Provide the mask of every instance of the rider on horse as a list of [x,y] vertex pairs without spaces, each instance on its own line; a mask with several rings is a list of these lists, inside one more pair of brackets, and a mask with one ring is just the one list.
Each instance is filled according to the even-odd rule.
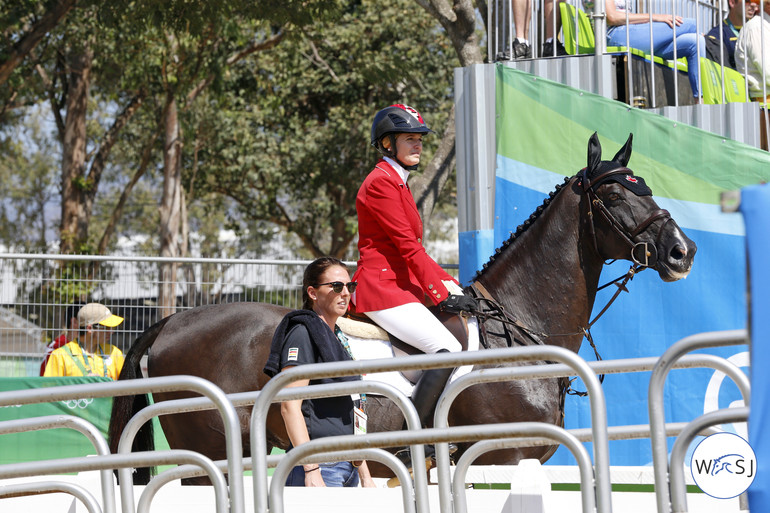
[[[358,268],[353,278],[359,284],[352,301],[357,312],[363,313],[383,328],[406,343],[428,353],[461,351],[461,344],[424,304],[439,305],[453,295],[458,295],[467,300],[457,281],[440,267],[427,253],[423,245],[423,224],[407,181],[410,171],[415,170],[420,162],[423,136],[431,132],[416,109],[398,103],[385,108],[376,113],[371,129],[371,143],[383,156],[364,181],[357,194],[356,203],[359,235],[358,244],[359,253]],[[431,422],[437,401],[453,369],[425,370],[413,390],[412,400],[424,426]]]

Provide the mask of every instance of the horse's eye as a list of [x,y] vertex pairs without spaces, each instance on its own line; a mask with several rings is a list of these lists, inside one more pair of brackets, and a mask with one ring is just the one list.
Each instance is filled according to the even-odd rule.
[[613,203],[615,203],[621,200],[621,197],[619,193],[614,193],[614,192],[609,194],[607,198],[608,202]]

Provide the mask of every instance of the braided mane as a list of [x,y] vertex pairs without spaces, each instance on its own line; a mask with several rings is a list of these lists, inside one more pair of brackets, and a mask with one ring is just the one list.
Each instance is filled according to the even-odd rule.
[[554,191],[550,192],[541,205],[521,224],[517,228],[506,241],[503,242],[502,246],[497,248],[487,263],[485,263],[480,271],[477,271],[472,281],[474,282],[479,279],[494,261],[497,255],[501,254],[507,247],[514,243],[521,234],[528,230],[531,225],[538,219],[553,200],[574,177],[566,177],[563,183],[556,186]]

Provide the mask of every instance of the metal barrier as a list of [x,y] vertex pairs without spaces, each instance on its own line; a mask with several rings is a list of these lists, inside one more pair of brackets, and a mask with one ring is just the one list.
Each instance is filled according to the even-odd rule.
[[[598,492],[589,455],[578,439],[562,428],[550,424],[540,423],[520,423],[518,433],[536,436],[546,436],[562,444],[570,450],[577,461],[581,478],[581,498],[584,513],[590,513],[594,511],[595,505],[594,493]],[[488,440],[477,442],[466,451],[457,463],[455,470],[452,484],[455,513],[467,513],[467,507],[465,493],[465,475],[472,462],[480,455],[490,451],[507,448],[514,439]]]
[[[451,401],[465,388],[473,384],[506,379],[561,377],[575,375],[574,370],[567,365],[559,364],[508,368],[485,369],[469,373],[448,386],[439,402],[436,412],[435,424],[437,427],[446,425],[446,416]],[[746,400],[749,396],[749,379],[736,366],[722,358],[712,355],[688,355],[675,363],[676,368],[682,368],[700,366],[710,366],[722,371],[733,379],[742,391]],[[658,358],[636,358],[634,359],[598,361],[586,364],[597,374],[635,371],[636,372],[651,370],[658,362]],[[436,445],[436,453],[439,477],[440,498],[446,505],[450,499],[447,489],[449,457],[447,446]],[[592,430],[596,428],[596,420],[594,420]],[[609,487],[609,477],[605,480]],[[592,413],[596,406],[592,405]],[[603,486],[600,481],[599,488]]]
[[[271,513],[283,513],[283,492],[286,479],[292,467],[312,454],[325,453],[332,453],[345,450],[353,451],[366,447],[390,447],[394,445],[410,445],[432,443],[447,443],[451,441],[475,441],[491,439],[493,440],[513,437],[519,433],[522,423],[504,423],[470,426],[456,426],[440,429],[433,428],[410,431],[388,432],[368,434],[364,436],[349,435],[330,437],[312,440],[297,447],[287,453],[276,469],[270,483]],[[415,477],[421,473],[416,471]],[[421,505],[418,500],[418,510]]]
[[[193,376],[170,376],[144,379],[91,384],[75,385],[0,393],[0,406],[58,401],[82,397],[109,397],[157,392],[166,392],[186,390],[201,393],[213,401],[222,414],[225,432],[229,474],[231,479],[230,491],[231,511],[235,513],[244,512],[242,445],[240,427],[235,409],[221,390],[209,381]],[[125,465],[123,471],[119,471],[121,482],[132,482],[129,469],[133,465]],[[133,511],[133,503],[129,510],[123,504],[123,511]],[[47,462],[54,468],[56,463]]]
[[125,468],[183,463],[195,464],[205,469],[214,486],[216,498],[217,513],[228,513],[228,501],[227,484],[223,474],[210,459],[196,452],[181,450],[170,450],[168,451],[139,452],[129,455],[105,455],[97,458],[87,457],[66,458],[33,462],[17,463],[0,467],[0,479],[61,473],[76,472],[121,468]]
[[[274,398],[275,402],[343,395],[354,393],[377,393],[387,396],[399,406],[407,419],[419,426],[419,420],[411,402],[403,393],[386,383],[361,381],[334,383],[304,387],[294,387],[289,390],[281,390]],[[198,411],[212,408],[210,398],[181,399],[153,404],[143,409],[134,416],[125,427],[118,444],[117,454],[130,453],[134,438],[143,424],[158,415]],[[133,511],[133,488],[128,484],[133,482],[129,469],[119,470],[122,511]],[[233,407],[253,405],[264,392],[246,392],[227,396]],[[427,497],[427,483],[416,479],[419,497]],[[264,474],[268,466],[266,444],[258,453],[264,458],[256,458],[264,463]],[[252,455],[255,449],[252,445]],[[424,451],[421,445],[419,450]]]
[[744,422],[748,420],[749,412],[749,407],[741,407],[719,410],[705,414],[690,422],[678,437],[673,447],[671,455],[671,469],[670,476],[672,509],[672,513],[687,513],[686,485],[682,467],[688,447],[698,434],[706,427],[733,422]]
[[[119,444],[118,453],[129,452],[135,435],[140,427],[154,416],[210,409],[215,407],[207,397],[201,397],[161,402],[147,407],[135,415],[126,426]],[[382,383],[363,381],[346,386],[342,384],[318,385],[280,390],[274,400],[279,401],[324,397],[350,392],[389,394],[390,386]],[[474,382],[485,382],[511,379],[571,376],[577,373],[569,366],[560,363],[527,367],[483,370]],[[675,364],[674,368],[712,367],[723,372],[732,378],[747,398],[749,385],[745,374],[734,365],[723,358],[707,354],[683,355]],[[597,373],[610,373],[651,370],[657,361],[656,357],[591,362],[587,364]],[[649,425],[639,426],[614,426],[606,428],[608,439],[613,440],[635,438],[648,438],[650,433]],[[260,392],[246,392],[226,395],[235,407],[253,405]],[[551,439],[518,438],[507,442],[507,447],[553,444]],[[582,442],[593,442],[592,429],[569,430],[569,434]],[[684,423],[666,424],[667,436],[675,436],[684,428]],[[180,471],[176,477],[169,476],[168,480],[185,477],[192,477],[201,473]],[[276,456],[275,463],[268,459],[267,468],[274,467],[281,458]],[[397,403],[412,405],[406,398],[402,398]],[[311,464],[317,460],[307,460]],[[392,395],[402,395],[398,392]]]
[[0,486],[0,498],[6,498],[19,497],[31,495],[38,495],[46,493],[68,493],[81,501],[87,509],[89,513],[102,513],[102,510],[93,495],[83,488],[75,484],[57,481],[42,481],[44,482],[26,483]]
[[[577,440],[595,440],[598,511],[611,511],[601,501],[611,482],[600,473],[603,458],[601,446],[607,447],[607,440],[645,435],[644,426],[617,426],[607,429],[603,398],[595,373],[620,372],[660,369],[664,364],[668,369],[711,365],[735,380],[748,403],[750,389],[745,375],[734,365],[714,355],[670,355],[676,344],[661,359],[647,358],[586,363],[572,352],[552,346],[526,348],[485,350],[473,353],[457,353],[301,366],[282,372],[267,385],[263,391],[227,395],[206,380],[186,376],[69,386],[4,393],[0,396],[0,406],[64,400],[80,397],[101,397],[173,390],[194,389],[208,396],[159,403],[143,410],[127,425],[119,455],[87,459],[89,466],[83,470],[118,468],[129,477],[120,483],[132,482],[127,468],[146,465],[148,453],[124,454],[139,427],[153,415],[216,408],[223,410],[227,426],[228,409],[234,415],[234,407],[255,404],[251,422],[254,473],[255,511],[268,511],[260,508],[259,497],[265,488],[267,466],[288,465],[286,457],[266,457],[266,445],[254,444],[258,426],[265,436],[264,417],[271,402],[346,394],[352,392],[381,393],[392,397],[404,412],[410,431],[372,434],[352,440],[347,437],[325,441],[329,446],[312,445],[291,451],[291,457],[299,461],[328,461],[332,458],[353,459],[357,453],[349,452],[361,448],[386,447],[411,443],[414,447],[416,460],[421,457],[422,443],[437,441],[437,457],[442,457],[439,448],[453,441],[509,438],[518,435],[517,440],[506,440],[506,447],[554,443],[544,438],[521,438],[521,424],[512,424],[499,431],[480,426],[470,426],[474,434],[443,427],[451,400],[470,384],[501,380],[565,376],[580,374],[594,396],[601,396],[600,404],[592,404],[592,409],[599,408],[603,414],[593,418],[592,429],[572,430],[566,435]],[[440,400],[436,413],[436,429],[421,430],[411,402],[399,392],[385,384],[367,381],[337,383],[281,390],[284,386],[299,379],[381,372],[399,369],[410,370],[517,361],[566,360],[570,365],[554,364],[488,369],[472,372],[449,386]],[[195,459],[184,451],[154,454],[162,464],[178,462],[173,457],[178,456],[204,469],[211,476],[214,469],[227,467],[230,474],[235,460],[242,476],[244,462],[240,456],[240,427],[235,420],[238,449],[228,446],[228,461],[213,463],[208,460]],[[158,489],[171,480],[203,473],[186,465],[165,472],[153,479],[140,500],[139,511],[145,510]],[[83,458],[15,465],[26,475],[60,469],[63,461],[73,469],[82,468]],[[425,476],[418,472],[415,477],[416,511],[427,511]],[[373,452],[372,459],[388,464],[403,481],[405,469],[393,464],[392,457]],[[692,339],[701,346],[710,347],[724,344],[713,341],[706,334],[679,341],[679,345]],[[241,477],[241,491],[232,478],[232,511],[238,512],[237,493],[243,501]],[[133,494],[126,504],[121,484],[123,511],[133,511]],[[282,493],[283,483],[280,478],[271,487],[271,502],[273,493]],[[744,343],[745,331],[725,332],[738,337],[734,343]],[[442,511],[451,512],[451,490],[450,501],[441,503]],[[663,429],[674,434],[680,425],[664,425]],[[105,506],[114,508],[114,493],[111,506],[104,488]],[[33,424],[44,425],[47,419],[28,419]],[[19,474],[7,474],[0,466],[0,477],[13,477]],[[451,481],[440,478],[440,491]],[[446,470],[439,460],[439,476]],[[273,501],[270,509],[283,507]],[[264,472],[264,481],[258,476]]]
[[[604,409],[604,398],[597,379],[585,362],[573,352],[554,346],[539,346],[488,350],[464,353],[445,353],[382,359],[305,365],[284,370],[267,383],[254,406],[251,421],[251,445],[254,464],[254,474],[255,512],[260,513],[268,510],[267,494],[263,491],[268,479],[264,460],[267,446],[266,433],[267,411],[278,390],[297,380],[385,372],[395,370],[419,370],[491,363],[506,363],[539,360],[554,360],[567,362],[576,369],[586,383],[593,383],[592,407],[602,411],[593,412],[593,422],[606,428],[606,413]],[[594,448],[598,478],[609,484],[608,451],[606,432],[595,434]],[[425,454],[421,445],[411,447],[413,461],[421,461]],[[598,501],[604,512],[612,511],[608,492]],[[420,428],[415,412],[415,419],[406,418],[409,431]],[[393,441],[389,446],[395,446],[404,440],[398,433],[388,433]],[[448,463],[448,447],[443,449],[447,452],[447,458],[443,461],[438,460],[441,445],[436,445],[438,468]],[[417,472],[415,476],[415,486],[418,491],[426,477]],[[422,508],[418,501],[418,511]]]
[[[517,349],[528,354],[527,360],[539,360],[559,361],[569,368],[568,375],[578,374],[587,386],[591,409],[595,470],[597,485],[597,504],[599,512],[608,512],[612,511],[611,500],[611,486],[609,474],[609,448],[607,434],[607,420],[604,394],[597,376],[583,359],[575,353],[563,348],[551,346],[538,346]],[[434,417],[434,426],[439,429],[448,426],[448,414],[452,403],[463,390],[475,384],[513,379],[520,375],[527,375],[530,371],[530,366],[474,370],[449,384],[438,401]],[[449,468],[450,462],[448,444],[436,444],[436,455],[439,478],[439,497],[444,511],[451,511],[451,500]],[[545,366],[533,366],[532,369],[549,366]]]
[[[665,415],[663,397],[663,388],[668,373],[679,358],[688,352],[703,348],[747,344],[749,339],[746,330],[729,330],[718,332],[709,332],[693,335],[680,340],[667,349],[657,362],[650,378],[648,397],[648,404],[651,429],[651,439],[656,495],[658,513],[669,513],[669,501],[668,476],[669,470],[665,429]],[[744,391],[744,402],[751,401],[746,391]]]
[[[59,415],[7,421],[0,422],[0,435],[28,431],[61,428],[70,428],[78,431],[85,435],[92,443],[98,455],[110,455],[109,446],[99,430],[94,427],[91,423],[81,418],[73,416]],[[102,489],[102,497],[105,513],[115,513],[115,493],[112,472],[108,469],[100,471],[100,478]]]

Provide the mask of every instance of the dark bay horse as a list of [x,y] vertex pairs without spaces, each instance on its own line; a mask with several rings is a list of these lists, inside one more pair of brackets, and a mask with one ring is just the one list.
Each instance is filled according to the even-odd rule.
[[[697,248],[665,211],[658,207],[641,177],[635,177],[627,166],[631,153],[631,137],[611,161],[602,161],[598,137],[594,134],[588,144],[588,166],[574,177],[565,180],[495,254],[474,279],[467,292],[494,300],[522,328],[513,333],[498,321],[487,321],[485,342],[488,348],[547,342],[577,352],[587,329],[604,261],[614,259],[631,260],[638,269],[654,268],[665,282],[687,277]],[[236,303],[201,307],[171,315],[145,331],[128,351],[120,380],[140,377],[140,357],[149,350],[148,372],[152,376],[187,374],[209,379],[227,394],[261,389],[269,378],[262,372],[274,329],[288,310],[278,306],[254,303]],[[519,421],[541,421],[561,425],[565,387],[562,379],[539,379],[474,385],[456,399],[449,416],[450,426]],[[216,411],[161,416],[160,421],[171,448],[195,450],[215,460],[226,458],[222,421]],[[402,416],[388,399],[373,397],[368,402],[369,432],[402,429]],[[113,452],[127,420],[147,402],[144,396],[115,398],[110,426],[110,441]],[[514,464],[525,457],[546,460],[556,448],[552,446],[499,450],[480,457],[477,464]],[[272,406],[267,423],[268,443],[274,447],[287,448],[289,441],[277,404]],[[248,430],[250,408],[237,408],[243,435],[244,455],[250,455]],[[148,450],[151,437],[145,429],[137,439],[134,450]],[[153,399],[161,401],[193,396],[185,393],[157,393]],[[140,469],[135,475],[135,482],[145,481],[150,475]],[[373,466],[374,475],[387,475],[387,470]],[[460,444],[458,457],[468,448]]]

